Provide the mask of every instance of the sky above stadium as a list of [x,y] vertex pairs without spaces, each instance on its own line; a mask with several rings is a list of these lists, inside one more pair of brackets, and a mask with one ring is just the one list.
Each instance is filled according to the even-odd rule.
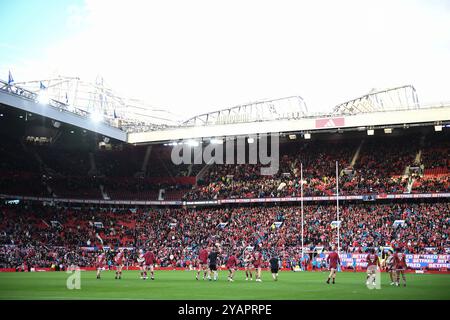
[[152,105],[166,108],[185,117],[254,101],[299,95],[304,98],[310,111],[328,111],[337,104],[355,98],[372,90],[407,84],[415,85],[421,103],[450,102],[450,1],[444,0],[310,1],[227,0],[151,1],[78,0],[62,1],[43,0],[39,1],[17,0],[0,2],[0,78],[6,80],[10,69],[16,81],[44,79],[57,75],[78,76],[87,81],[94,81],[100,74],[107,84],[121,94],[142,99]]

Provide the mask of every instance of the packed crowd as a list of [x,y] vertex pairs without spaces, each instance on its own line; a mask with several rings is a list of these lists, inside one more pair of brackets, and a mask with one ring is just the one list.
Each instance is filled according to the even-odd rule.
[[[336,143],[331,142],[296,144],[291,142],[284,146],[284,154],[280,160],[280,169],[277,175],[271,176],[264,176],[260,174],[261,165],[213,165],[202,180],[184,196],[184,200],[200,200],[232,198],[298,197],[301,192],[301,184],[300,163],[303,163],[303,191],[305,196],[327,196],[336,194],[336,161],[340,162],[338,172],[341,195],[353,195],[383,193],[403,193],[407,191],[407,186],[410,177],[405,174],[407,167],[421,164],[415,163],[420,144],[418,137],[414,136],[407,140],[403,137],[394,139],[387,145],[383,139],[365,141],[360,143],[354,140]],[[433,140],[423,147],[424,161],[429,166],[443,168],[447,173],[448,146],[442,141],[437,142]],[[410,192],[416,193],[423,192],[450,192],[449,174],[438,177],[429,175],[419,177]]]
[[[155,252],[159,266],[186,267],[201,248],[219,245],[225,255],[232,252],[240,255],[247,249],[258,250],[266,257],[274,251],[284,260],[299,261],[302,249],[301,232],[301,216],[299,206],[259,206],[216,208],[178,208],[128,209],[60,208],[32,205],[0,206],[0,268],[16,268],[24,262],[29,266],[48,267],[53,264],[88,266],[93,264],[95,253],[87,248],[118,247],[134,248],[129,253],[129,263],[135,263],[135,249],[142,248]],[[340,208],[340,243],[343,252],[365,252],[369,248],[388,245],[401,247],[408,253],[443,253],[450,245],[450,204],[445,202],[427,203],[343,203]],[[330,223],[336,219],[336,206],[329,204],[309,204],[304,206],[304,246],[311,251],[318,247],[326,247],[335,242],[338,230]],[[403,220],[405,223],[395,224],[395,220]]]
[[[261,175],[261,164],[250,164],[174,165],[170,159],[172,147],[163,145],[143,146],[123,145],[113,150],[65,149],[60,146],[25,146],[19,143],[6,143],[0,147],[0,155],[9,161],[0,162],[0,173],[4,172],[0,180],[0,193],[20,195],[30,195],[95,199],[130,200],[161,200],[160,188],[165,190],[164,200],[208,200],[230,198],[298,197],[301,193],[301,180],[300,165],[303,164],[303,188],[305,196],[328,196],[336,194],[336,161],[339,161],[339,191],[341,195],[392,194],[406,193],[450,192],[449,149],[448,135],[429,134],[426,138],[418,134],[409,136],[390,137],[388,144],[385,137],[380,137],[361,139],[351,138],[317,141],[287,141],[280,145],[279,171],[271,176]],[[406,169],[411,166],[424,167],[422,174],[412,176]],[[148,163],[144,160],[149,149]]]

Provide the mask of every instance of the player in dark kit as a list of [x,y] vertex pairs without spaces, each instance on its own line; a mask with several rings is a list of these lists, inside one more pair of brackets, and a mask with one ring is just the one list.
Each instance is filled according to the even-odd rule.
[[335,252],[335,247],[334,244],[331,248],[331,250],[326,260],[329,266],[330,272],[330,273],[326,282],[328,285],[330,282],[331,277],[332,279],[332,283],[335,284],[336,273],[338,265],[339,263],[339,266],[341,262],[338,253]]
[[406,255],[402,252],[401,252],[400,248],[397,248],[396,253],[394,253],[394,266],[396,274],[396,280],[395,285],[399,287],[400,278],[400,274],[402,275],[403,283],[404,283],[404,287],[406,287],[406,277],[404,272],[405,272],[407,268],[406,259]]
[[209,263],[209,267],[208,280],[211,281],[211,272],[213,273],[214,281],[218,280],[217,279],[218,274],[217,271],[217,267],[218,253],[216,248],[213,248],[212,252],[208,255]]
[[372,279],[372,283],[375,285],[375,275],[378,267],[379,268],[380,267],[380,263],[378,255],[376,254],[374,249],[371,249],[370,253],[367,256],[366,261],[368,264],[367,269],[367,273],[366,284],[370,284],[370,279]]
[[145,262],[145,266],[144,277],[147,278],[147,270],[150,270],[151,276],[151,280],[154,280],[154,270],[155,256],[153,252],[149,251],[147,251],[144,255]]
[[205,249],[201,249],[199,253],[197,270],[196,279],[197,280],[199,280],[199,275],[202,270],[203,272],[203,280],[205,280],[205,278],[208,272],[208,256],[209,254],[207,250]]
[[272,276],[275,282],[276,281],[278,280],[279,262],[279,259],[274,255],[273,254],[269,262]]
[[235,255],[231,255],[228,259],[226,265],[227,270],[228,268],[229,273],[228,280],[231,282],[235,281],[233,279],[235,273],[237,262],[238,262],[236,257]]

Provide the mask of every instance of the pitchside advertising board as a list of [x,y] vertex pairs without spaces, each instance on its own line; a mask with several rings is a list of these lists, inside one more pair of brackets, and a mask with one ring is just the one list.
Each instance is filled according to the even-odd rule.
[[[175,206],[188,205],[218,205],[232,203],[255,203],[278,202],[300,202],[302,197],[263,198],[226,199],[201,201],[166,201],[162,200],[146,201],[131,201],[109,200],[70,199],[64,198],[30,197],[26,196],[10,195],[0,194],[0,198],[12,198],[22,200],[41,201],[51,203],[78,203],[101,204],[126,205],[171,205]],[[339,196],[339,200],[358,200],[371,201],[391,199],[403,199],[440,198],[450,198],[450,193],[430,193],[424,194],[381,194],[365,195]],[[334,201],[338,198],[335,196],[317,196],[309,197],[303,197],[303,201]],[[14,200],[16,204],[18,204],[17,200]]]
[[[425,268],[437,270],[444,268],[450,269],[450,254],[441,254],[437,255],[431,254],[407,254],[406,257],[407,266],[412,269],[420,269]],[[356,260],[356,267],[366,268],[367,266],[366,258],[367,254],[361,254],[341,253],[340,255],[341,263],[343,267],[350,267],[350,268],[354,266],[354,260]],[[318,262],[326,259],[326,255],[322,258],[317,258]]]
[[[450,254],[407,254],[406,257],[407,266],[412,269],[420,269],[425,268],[435,270],[439,270],[443,268],[446,268],[450,270]],[[367,264],[366,260],[367,254],[363,254],[341,253],[340,256],[341,261],[341,265],[346,268],[352,268],[355,261],[357,267],[366,268]],[[99,249],[96,247],[81,247],[82,250],[91,251],[95,251]],[[316,261],[323,262],[326,260],[327,254],[326,254],[321,257],[316,257]],[[125,249],[130,251],[134,250],[134,247],[122,247],[118,249]],[[108,250],[111,248],[107,246],[103,247],[104,250]],[[249,247],[246,249],[252,251],[254,247]],[[450,251],[449,248],[446,248],[446,251]]]

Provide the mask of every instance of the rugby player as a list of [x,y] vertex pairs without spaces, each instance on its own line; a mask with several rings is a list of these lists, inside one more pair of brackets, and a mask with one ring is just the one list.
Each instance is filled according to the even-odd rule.
[[375,275],[377,270],[380,266],[379,256],[375,253],[375,249],[371,249],[369,253],[366,258],[367,266],[367,273],[366,284],[370,284],[370,279],[372,279],[372,284],[375,285]]
[[394,265],[396,276],[396,280],[395,285],[398,286],[400,285],[400,274],[402,275],[403,283],[404,283],[404,287],[406,287],[406,279],[405,272],[407,268],[406,261],[406,255],[402,252],[400,248],[397,248],[396,253],[394,253]]
[[[146,271],[145,264],[144,251],[141,249],[139,249],[139,254],[137,260],[138,263],[141,276],[141,279],[146,280]],[[144,275],[145,273],[145,277]]]
[[154,270],[155,256],[153,252],[149,251],[147,251],[143,256],[145,261],[144,268],[144,277],[147,278],[147,270],[150,270],[151,276],[151,280],[154,280]]
[[218,259],[218,252],[216,248],[214,246],[211,252],[208,256],[209,264],[208,276],[208,280],[211,281],[211,273],[213,273],[214,281],[216,281],[218,277],[217,267]]
[[209,255],[208,251],[204,248],[200,250],[198,258],[197,272],[196,276],[196,280],[199,280],[199,276],[201,271],[203,271],[203,279],[204,281],[208,272],[208,255]]
[[277,255],[272,255],[271,259],[269,261],[272,277],[274,281],[277,281],[278,279],[279,263],[279,259],[275,256]]
[[255,252],[253,258],[253,265],[255,269],[256,275],[255,277],[257,282],[262,282],[261,277],[262,260],[262,256],[261,253],[257,252]]
[[98,279],[102,278],[100,276],[102,270],[104,269],[106,261],[106,254],[102,251],[100,251],[100,253],[97,258],[96,264],[97,274],[96,278]]
[[250,253],[244,252],[244,264],[246,279],[246,281],[248,281],[250,275],[250,279],[252,282],[253,278],[252,269],[253,264],[252,266],[253,261],[252,260],[252,256]]
[[330,283],[330,279],[332,279],[332,283],[335,284],[336,273],[338,265],[340,265],[341,262],[339,256],[337,252],[335,252],[335,247],[333,244],[326,260],[329,267],[330,272],[328,278],[326,282],[328,284]]
[[233,254],[231,254],[228,259],[226,265],[227,270],[228,268],[229,273],[228,280],[231,282],[235,281],[233,279],[236,270],[236,266],[238,262],[236,256]]
[[385,269],[389,274],[391,282],[390,285],[395,285],[395,279],[394,260],[394,256],[392,251],[390,250],[389,249],[387,253],[387,257],[385,260]]
[[124,260],[124,254],[123,249],[120,249],[114,259],[116,266],[116,270],[115,279],[121,279],[123,266]]

